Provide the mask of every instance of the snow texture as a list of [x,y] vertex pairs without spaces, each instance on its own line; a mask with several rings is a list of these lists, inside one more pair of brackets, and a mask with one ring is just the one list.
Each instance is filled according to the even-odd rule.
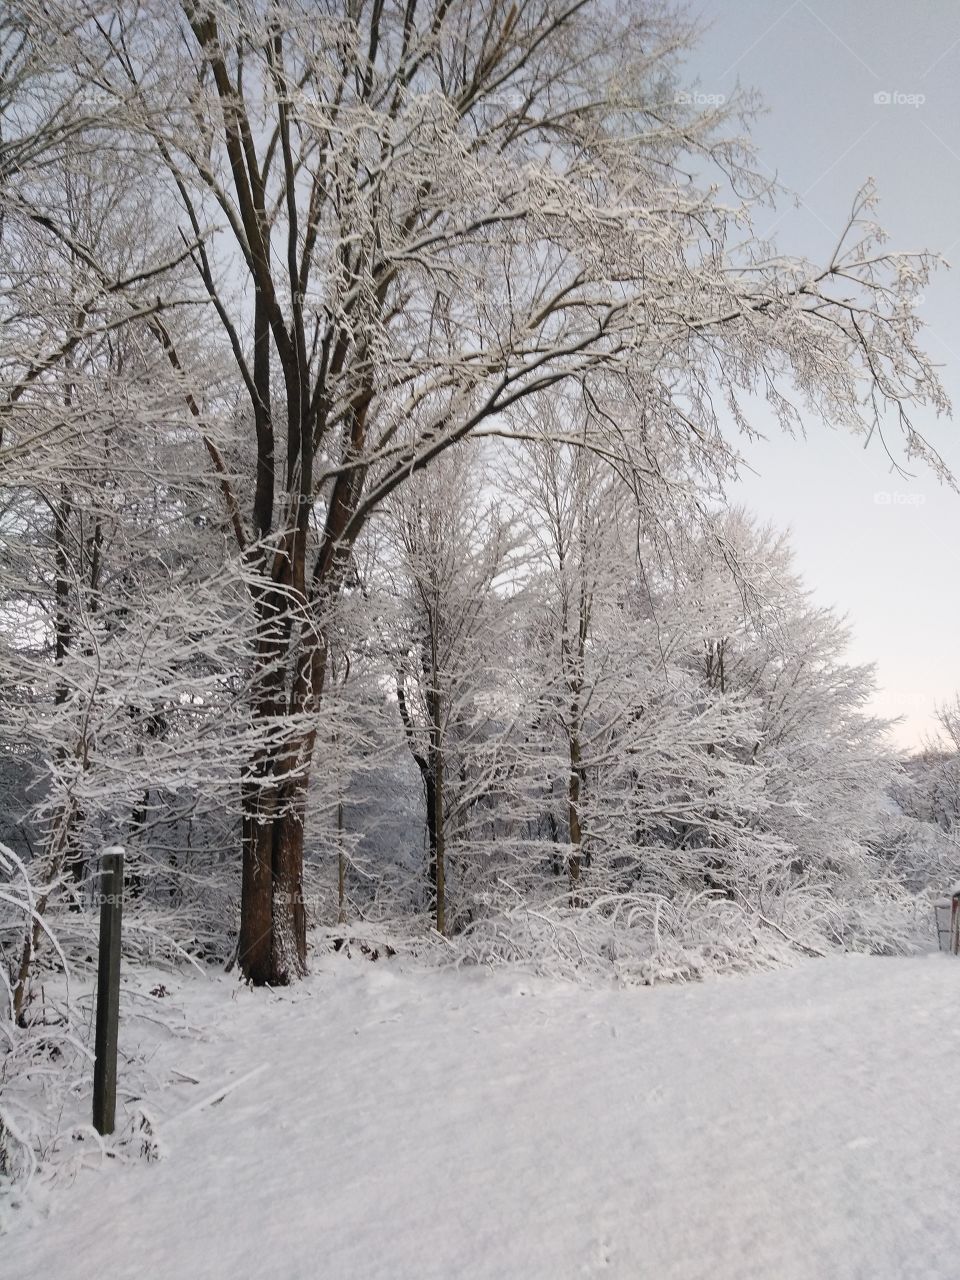
[[[165,1153],[159,1161],[117,1160],[50,1194],[45,1209],[19,1212],[0,1256],[3,1277],[283,1277],[287,1280],[428,1280],[433,1277],[551,1279],[590,1276],[684,1280],[955,1277],[958,1273],[960,1164],[960,1023],[956,1017],[960,965],[950,956],[886,959],[850,956],[800,963],[795,969],[649,990],[592,989],[485,971],[431,972],[337,956],[323,960],[307,982],[283,994],[239,990],[228,978],[184,977],[169,990],[193,1030],[187,1038],[154,1035],[150,1067],[166,1087],[147,1099]],[[125,1054],[138,1050],[132,1020],[125,1029]]]

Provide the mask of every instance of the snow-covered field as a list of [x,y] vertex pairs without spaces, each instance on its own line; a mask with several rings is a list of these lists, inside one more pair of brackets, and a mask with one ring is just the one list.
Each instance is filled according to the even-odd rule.
[[160,1086],[147,1099],[165,1152],[159,1161],[116,1160],[51,1193],[44,1207],[21,1210],[0,1249],[0,1275],[12,1277],[210,1277],[333,1280],[611,1276],[719,1280],[868,1277],[873,1280],[960,1276],[960,964],[945,956],[910,959],[836,958],[763,975],[656,989],[596,990],[497,973],[406,970],[400,961],[325,959],[306,983],[280,995],[242,990],[229,978],[172,982],[162,1010],[182,1033],[169,1033],[146,1019],[127,1019],[124,1052],[135,1055],[142,1035],[141,1065]]

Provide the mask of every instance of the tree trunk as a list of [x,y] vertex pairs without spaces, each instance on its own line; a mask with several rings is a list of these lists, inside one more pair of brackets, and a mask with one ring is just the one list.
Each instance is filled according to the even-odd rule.
[[578,736],[574,733],[570,736],[569,756],[568,797],[568,816],[571,851],[568,860],[568,869],[572,891],[574,891],[580,879],[582,864],[582,830],[580,816],[581,784],[581,750]]
[[442,729],[440,717],[441,707],[441,695],[431,675],[431,682],[426,694],[427,712],[430,719],[426,755],[417,751],[414,727],[407,703],[402,676],[398,676],[396,687],[401,718],[411,753],[420,771],[424,789],[428,851],[427,858],[427,877],[431,892],[431,907],[438,932],[444,933],[446,924],[445,879],[444,783]]
[[443,754],[439,749],[435,754],[434,814],[436,887],[436,908],[435,921],[437,932],[443,935],[446,929],[445,860],[444,801]]
[[308,774],[302,774],[275,791],[248,784],[243,817],[243,850],[240,935],[238,957],[242,973],[254,985],[283,985],[306,972],[306,914],[303,887],[304,813]]
[[337,813],[338,855],[338,924],[346,923],[346,903],[345,886],[346,856],[344,850],[344,807],[342,793],[338,796]]
[[433,865],[433,881],[435,892],[435,925],[438,932],[444,935],[446,924],[445,875],[444,788],[444,761],[441,695],[436,674],[436,646],[434,641],[432,648],[430,684],[427,690],[426,702],[430,721],[429,746],[429,776],[432,783],[432,795],[427,795],[428,824],[431,834],[431,850]]
[[435,776],[432,767],[425,761],[422,772],[425,800],[427,839],[427,875],[431,897],[430,905],[432,910],[436,910],[437,862],[437,817]]
[[275,984],[282,985],[306,973],[306,912],[303,888],[305,780],[298,780],[288,806],[278,817],[274,837],[273,888],[273,943],[272,954]]
[[272,950],[273,846],[273,823],[269,814],[264,814],[258,803],[255,784],[244,797],[242,832],[243,853],[242,858],[241,907],[238,961],[246,979],[257,986],[271,983],[273,979]]

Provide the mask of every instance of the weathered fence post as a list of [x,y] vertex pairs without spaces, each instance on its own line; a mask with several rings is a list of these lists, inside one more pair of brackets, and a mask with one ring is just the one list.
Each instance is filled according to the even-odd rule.
[[100,928],[96,1017],[93,1107],[93,1124],[98,1133],[104,1135],[112,1133],[115,1125],[122,905],[124,852],[119,846],[104,850],[101,860],[100,893]]

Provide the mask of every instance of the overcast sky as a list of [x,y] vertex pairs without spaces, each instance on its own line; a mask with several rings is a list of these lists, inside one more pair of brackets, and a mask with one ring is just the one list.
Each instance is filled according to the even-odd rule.
[[[859,186],[874,177],[880,194],[879,220],[889,232],[891,248],[938,250],[959,269],[939,272],[918,311],[928,328],[924,338],[958,410],[956,423],[920,413],[916,423],[960,476],[960,4],[955,0],[786,0],[700,0],[691,6],[709,27],[688,66],[704,93],[729,94],[737,82],[759,90],[767,110],[752,130],[763,160],[803,202],[759,217],[758,230],[775,226],[780,249],[822,259],[829,257]],[[747,477],[733,496],[764,518],[791,529],[799,568],[820,602],[837,605],[853,626],[852,659],[876,662],[880,687],[875,709],[884,715],[905,717],[895,736],[900,744],[914,747],[933,727],[932,708],[960,687],[960,498],[919,468],[911,480],[893,473],[884,450],[812,424],[808,441],[791,441],[770,428],[769,441],[744,447],[756,475]]]

